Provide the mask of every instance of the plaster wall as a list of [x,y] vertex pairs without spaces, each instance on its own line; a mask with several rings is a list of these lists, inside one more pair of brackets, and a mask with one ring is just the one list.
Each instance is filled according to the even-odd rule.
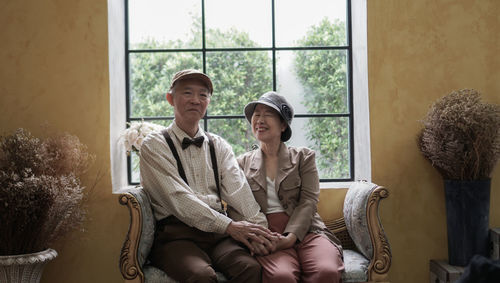
[[[500,2],[493,0],[482,1],[386,0],[367,0],[368,24],[368,54],[372,168],[372,180],[387,187],[391,194],[381,208],[381,216],[392,247],[393,255],[393,264],[390,271],[391,282],[429,282],[429,259],[447,259],[447,235],[443,183],[439,174],[419,152],[416,145],[416,135],[421,126],[419,120],[423,118],[433,102],[451,91],[466,88],[473,88],[481,92],[485,101],[500,104],[500,36]],[[490,226],[500,227],[500,166],[496,166],[492,179]]]
[[111,193],[109,149],[109,100],[107,10],[106,1],[92,0],[43,0],[39,1],[0,1],[0,133],[9,133],[22,126],[37,136],[43,136],[60,131],[65,131],[77,136],[97,158],[92,168],[83,178],[83,183],[90,186],[97,176],[102,176],[92,191],[89,204],[89,219],[83,233],[75,232],[54,247],[60,255],[45,268],[42,282],[122,282],[118,267],[118,257],[127,227],[128,212],[118,204],[117,196]]

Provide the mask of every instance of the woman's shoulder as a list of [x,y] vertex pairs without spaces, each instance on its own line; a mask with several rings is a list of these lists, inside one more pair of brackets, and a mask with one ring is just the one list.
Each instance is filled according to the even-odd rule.
[[302,147],[288,146],[288,150],[290,155],[295,156],[305,156],[303,157],[313,156],[315,155],[315,151],[307,147]]
[[237,160],[240,165],[247,163],[247,162],[255,152],[255,148],[254,150],[249,151],[242,154],[237,157]]

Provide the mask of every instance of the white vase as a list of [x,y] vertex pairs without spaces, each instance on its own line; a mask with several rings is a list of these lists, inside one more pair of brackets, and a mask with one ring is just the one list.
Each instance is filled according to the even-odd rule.
[[37,253],[17,255],[0,256],[0,282],[17,283],[38,283],[42,275],[43,269],[47,262],[54,259],[58,255],[56,251],[52,249],[48,249]]

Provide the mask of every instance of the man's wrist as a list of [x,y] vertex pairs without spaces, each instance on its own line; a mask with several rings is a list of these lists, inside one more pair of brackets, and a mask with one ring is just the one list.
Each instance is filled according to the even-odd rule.
[[233,220],[230,218],[222,214],[215,220],[215,230],[214,232],[221,234],[226,234],[229,227],[229,226]]

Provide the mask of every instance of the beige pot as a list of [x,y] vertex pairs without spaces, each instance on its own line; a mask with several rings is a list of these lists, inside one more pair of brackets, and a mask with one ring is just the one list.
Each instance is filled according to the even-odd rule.
[[54,249],[48,249],[37,253],[17,255],[0,256],[0,282],[17,283],[39,283],[45,264],[51,260],[55,259],[58,254]]

